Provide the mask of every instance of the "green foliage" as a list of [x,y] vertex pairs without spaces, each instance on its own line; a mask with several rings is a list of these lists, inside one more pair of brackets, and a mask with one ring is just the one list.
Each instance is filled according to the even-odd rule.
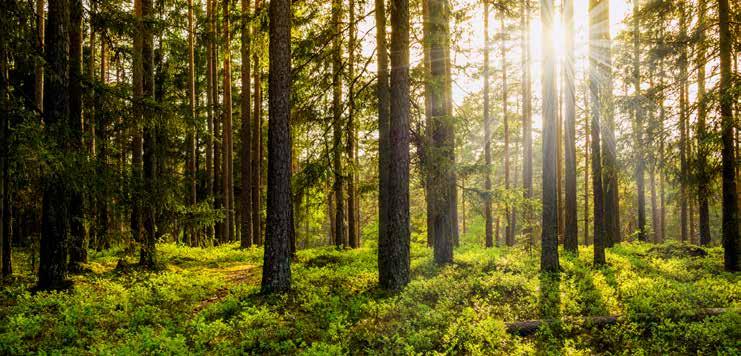
[[[658,255],[652,251],[673,249],[672,245],[622,244],[608,251],[608,266],[593,270],[590,248],[581,248],[580,257],[564,257],[561,275],[540,275],[536,255],[517,249],[484,249],[476,245],[464,245],[457,250],[454,264],[440,268],[432,263],[431,251],[421,244],[412,244],[412,282],[401,292],[392,296],[377,289],[376,254],[374,247],[342,251],[329,247],[300,250],[293,266],[293,291],[283,295],[263,295],[259,293],[262,249],[238,249],[234,244],[203,249],[164,244],[158,249],[166,269],[158,273],[115,270],[119,252],[114,251],[92,255],[89,274],[76,277],[73,291],[31,294],[23,278],[3,288],[0,294],[0,354],[52,353],[83,354],[296,354],[317,355],[358,353],[379,354],[445,353],[450,354],[613,353],[735,353],[739,348],[741,317],[738,312],[741,287],[738,276],[722,272],[721,249],[709,249],[706,257],[693,257],[679,250],[673,255]],[[537,319],[561,320],[549,323],[530,338],[507,334],[506,322]],[[581,316],[621,315],[619,323],[600,329],[581,324]],[[729,312],[707,318],[693,318],[699,308],[730,308]]]

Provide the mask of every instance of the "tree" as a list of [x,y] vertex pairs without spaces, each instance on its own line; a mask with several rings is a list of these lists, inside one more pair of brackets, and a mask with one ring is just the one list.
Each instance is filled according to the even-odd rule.
[[229,6],[229,0],[223,0],[223,28],[222,37],[225,43],[223,61],[223,108],[224,112],[223,116],[222,153],[223,160],[222,167],[222,179],[223,197],[225,216],[223,242],[228,242],[233,240],[235,231],[234,226],[234,211],[233,172],[233,137],[231,83],[231,57],[230,44],[231,40],[230,31],[231,26]]
[[[188,189],[188,202],[191,207],[196,207],[197,199],[196,139],[195,132],[196,118],[195,61],[195,34],[193,8],[193,0],[188,0],[188,100],[188,104],[190,120],[187,130],[186,145],[187,143],[186,176],[186,182]],[[190,246],[197,246],[197,236],[194,227],[191,225],[188,229],[189,240],[188,242]]]
[[[214,61],[214,48],[213,9],[213,0],[206,0],[207,42],[206,40],[207,52],[207,58],[206,62],[207,70],[206,82],[207,86],[207,124],[206,145],[206,193],[207,197],[213,197],[214,191],[214,170],[215,166],[214,157],[214,134],[215,130],[214,125],[214,121],[215,83],[214,78],[215,74]],[[215,233],[213,224],[207,228],[208,238],[213,238]]]
[[332,148],[333,156],[333,165],[334,181],[333,188],[336,202],[335,217],[335,230],[334,242],[337,248],[341,248],[345,244],[344,227],[345,212],[343,190],[343,176],[341,155],[342,139],[342,68],[342,55],[341,51],[342,45],[342,0],[333,0],[332,5],[332,21],[334,28],[334,36],[332,46],[332,107],[333,119],[332,123],[333,133],[333,144]]
[[[504,17],[504,13],[500,12],[500,31],[502,70],[502,110],[504,137],[504,183],[506,191],[510,189],[510,156],[508,106],[507,66],[506,52],[506,35]],[[505,217],[506,221],[505,232],[505,241],[508,246],[513,246],[515,242],[512,221],[511,210],[509,204],[505,204]]]
[[614,131],[615,127],[612,104],[611,45],[609,15],[609,0],[604,0],[604,13],[601,15],[605,22],[599,25],[601,33],[601,37],[603,50],[599,51],[600,55],[599,59],[607,64],[607,69],[602,70],[599,80],[603,81],[604,89],[600,91],[600,108],[601,112],[600,129],[601,142],[602,164],[604,206],[605,242],[607,247],[611,247],[615,243],[620,241],[619,203],[617,178],[618,174],[616,143]]
[[[689,240],[688,229],[688,189],[687,185],[689,170],[687,158],[688,134],[688,104],[686,100],[687,96],[686,90],[687,86],[688,68],[686,47],[682,46],[680,50],[679,59],[679,74],[678,83],[680,87],[679,94],[679,120],[680,140],[679,144],[680,168],[680,190],[679,194],[680,214],[680,222],[681,242],[685,242]],[[679,8],[680,14],[679,24],[680,28],[680,41],[686,41],[687,35],[687,11],[683,8]]]
[[293,220],[293,210],[291,202],[291,128],[290,124],[291,66],[291,0],[271,0],[269,6],[270,27],[269,32],[269,86],[268,95],[270,119],[268,123],[268,182],[266,231],[261,291],[267,293],[287,291],[291,285],[291,248],[290,244]]
[[578,253],[577,193],[576,168],[576,107],[574,57],[574,32],[573,15],[574,5],[573,0],[564,2],[565,41],[564,83],[564,130],[565,174],[565,217],[564,244],[565,250],[574,253]]
[[[70,0],[69,64],[70,126],[72,154],[83,156],[84,152],[82,144],[82,103],[83,91],[82,84],[83,80],[82,67],[82,26],[83,6],[81,0]],[[68,271],[73,272],[81,272],[80,263],[87,263],[87,249],[85,238],[82,189],[73,186],[71,193],[70,203],[70,234]]]
[[[48,20],[45,36],[47,40],[45,55],[48,71],[44,91],[44,119],[49,140],[55,149],[63,152],[69,150],[71,139],[67,134],[70,124],[69,55],[70,5],[69,0],[50,0],[48,6]],[[65,288],[68,284],[66,278],[67,256],[66,245],[69,232],[69,194],[68,185],[64,183],[64,168],[56,168],[45,175],[43,185],[42,216],[38,278],[37,288],[43,290]]]
[[[40,55],[44,53],[45,33],[45,27],[44,14],[45,10],[44,5],[44,0],[36,0],[36,47]],[[43,112],[43,104],[44,100],[43,96],[44,90],[44,64],[42,60],[38,59],[35,62],[35,81],[34,90],[36,108],[40,113]]]
[[[263,245],[261,210],[261,190],[262,160],[262,97],[261,70],[258,52],[254,51],[253,55],[254,69],[254,105],[252,127],[252,167],[251,172],[252,176],[251,181],[252,197],[252,219],[253,237],[256,244]],[[259,14],[261,10],[260,0],[255,0],[255,14]],[[256,36],[258,32],[258,25],[255,25],[253,32]]]
[[251,140],[252,134],[250,126],[251,117],[250,114],[250,79],[251,73],[250,60],[250,49],[251,41],[249,23],[250,14],[249,11],[249,0],[242,0],[241,33],[241,57],[242,61],[241,74],[242,93],[241,102],[241,174],[240,204],[241,210],[241,246],[245,248],[252,246],[254,239],[253,235],[252,198],[251,179],[252,181],[251,162],[251,153],[252,147]]
[[[532,102],[531,97],[532,93],[530,67],[529,23],[530,17],[530,4],[529,0],[523,0],[521,14],[521,29],[522,41],[521,45],[523,70],[522,78],[521,93],[523,102],[522,107],[523,163],[523,186],[525,199],[531,199],[533,195],[532,172]],[[529,208],[524,212],[526,227],[524,231],[528,238],[531,246],[533,241],[532,230],[530,226],[532,223],[532,212]]]
[[698,7],[698,34],[697,65],[698,70],[697,89],[697,100],[698,104],[697,123],[697,178],[698,184],[697,188],[698,198],[699,220],[699,241],[700,245],[707,245],[711,242],[710,229],[709,204],[708,199],[710,192],[710,175],[708,168],[707,156],[709,155],[707,144],[709,139],[707,132],[707,126],[706,122],[707,114],[707,102],[705,86],[705,65],[707,60],[705,46],[705,30],[706,22],[705,20],[707,4],[705,0],[700,0]]
[[485,165],[484,178],[484,188],[485,194],[484,198],[485,234],[486,247],[494,247],[492,226],[493,222],[492,215],[492,206],[491,191],[492,187],[491,176],[491,137],[489,99],[489,2],[484,0],[484,54],[483,75],[484,79],[483,90],[484,99],[483,106],[484,146]]
[[12,264],[11,223],[9,171],[9,159],[10,143],[9,128],[10,124],[9,113],[9,92],[7,43],[4,41],[0,41],[0,152],[0,261],[0,277],[6,277],[12,275]]
[[[142,0],[134,0],[134,13],[136,20],[136,29],[133,40],[132,72],[133,102],[134,102],[133,109],[134,115],[132,147],[132,182],[131,186],[132,194],[132,203],[130,223],[130,228],[132,235],[132,240],[137,243],[142,243],[143,233],[143,201],[141,189],[141,185],[143,177],[143,135],[142,130],[144,107],[144,99],[143,82],[144,78],[143,67],[143,43],[144,39],[143,28],[144,24],[142,10]],[[91,62],[94,62],[94,50],[91,46]],[[91,63],[91,76],[94,76],[93,66]],[[95,148],[93,142],[92,147],[93,152]]]
[[589,73],[591,112],[591,135],[593,198],[593,219],[594,265],[600,265],[606,262],[605,256],[606,238],[605,212],[603,192],[604,187],[603,180],[605,176],[602,171],[601,138],[602,125],[601,120],[606,111],[605,91],[611,89],[608,80],[610,67],[603,61],[606,56],[605,52],[610,51],[604,47],[604,38],[609,36],[609,31],[605,31],[604,27],[609,18],[608,6],[605,5],[608,0],[590,0],[589,5]]
[[551,38],[554,25],[554,5],[553,0],[541,0],[541,12],[543,47],[543,56],[544,60],[542,65],[543,97],[542,109],[543,121],[543,166],[542,185],[543,189],[542,198],[543,205],[542,212],[541,259],[541,270],[551,272],[559,271],[558,248],[558,225],[556,175],[557,146],[556,131],[557,119],[556,84],[555,77],[556,73],[555,46]]
[[347,139],[347,155],[349,162],[347,169],[348,218],[348,234],[349,246],[352,248],[360,247],[359,219],[360,213],[357,186],[358,179],[356,174],[358,162],[357,153],[357,131],[355,113],[355,85],[356,81],[355,72],[357,32],[357,27],[355,13],[355,0],[349,0],[349,14],[348,59],[348,110]]
[[[391,24],[392,28],[391,39],[390,111],[388,137],[388,157],[386,169],[388,169],[385,208],[379,214],[385,214],[386,228],[383,235],[379,235],[378,257],[379,273],[379,283],[382,288],[388,290],[399,290],[410,281],[410,240],[409,217],[409,4],[408,0],[393,0],[391,5]],[[377,29],[385,29],[385,23],[382,27],[377,23]],[[376,14],[377,21],[384,14]],[[376,1],[376,11],[380,8]]]
[[732,108],[734,97],[732,92],[731,73],[731,36],[729,20],[729,5],[728,0],[718,0],[719,27],[720,37],[720,100],[722,149],[721,153],[722,159],[722,227],[724,254],[724,266],[727,271],[737,271],[741,269],[739,251],[738,205],[736,194],[734,140],[733,133],[734,121]]
[[448,33],[448,7],[447,0],[427,0],[430,20],[429,42],[430,46],[430,79],[431,119],[431,146],[427,151],[426,161],[430,171],[430,198],[432,203],[433,237],[434,254],[436,263],[443,264],[452,262],[453,252],[455,222],[453,218],[453,204],[455,184],[454,166],[455,160],[453,133],[454,127],[446,95],[447,71],[445,57]]
[[155,204],[158,204],[156,197],[157,181],[157,126],[153,109],[149,103],[154,100],[154,76],[153,25],[150,18],[154,16],[152,0],[141,0],[142,38],[142,100],[141,105],[143,126],[143,180],[145,196],[143,197],[144,203],[143,215],[144,235],[141,242],[140,257],[139,263],[142,267],[153,270],[157,266],[156,247],[156,212]]
[[641,96],[640,55],[639,6],[639,0],[633,0],[633,65],[634,107],[633,111],[634,115],[634,123],[635,149],[636,155],[635,159],[636,169],[635,174],[637,193],[638,239],[641,241],[647,241],[646,225],[645,192],[644,174],[645,164],[643,150],[643,118],[644,114],[641,108]]

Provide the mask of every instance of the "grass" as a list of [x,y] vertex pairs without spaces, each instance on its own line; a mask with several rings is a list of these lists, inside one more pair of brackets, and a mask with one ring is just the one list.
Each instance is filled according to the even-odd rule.
[[[57,354],[357,354],[402,354],[435,353],[463,354],[598,353],[676,353],[737,354],[741,352],[741,285],[738,274],[722,272],[722,249],[710,248],[707,256],[689,256],[670,243],[654,250],[649,244],[625,243],[608,250],[608,266],[595,269],[591,263],[591,249],[582,247],[578,257],[562,255],[560,275],[539,274],[537,256],[520,249],[486,249],[469,244],[456,249],[454,264],[442,268],[433,265],[430,249],[413,243],[411,266],[414,280],[401,292],[392,296],[377,289],[376,253],[373,247],[344,251],[320,248],[299,251],[293,268],[293,290],[285,295],[259,295],[262,255],[261,249],[240,250],[235,244],[206,249],[163,244],[158,247],[164,270],[154,273],[132,270],[115,270],[120,251],[93,254],[86,274],[73,277],[75,285],[73,291],[33,294],[28,291],[34,282],[29,273],[22,273],[0,289],[0,354],[52,353]],[[533,319],[559,319],[528,338],[507,334],[506,322]],[[622,315],[619,324],[599,329],[576,325],[578,316]],[[701,308],[729,308],[727,313],[698,320],[690,317]]]

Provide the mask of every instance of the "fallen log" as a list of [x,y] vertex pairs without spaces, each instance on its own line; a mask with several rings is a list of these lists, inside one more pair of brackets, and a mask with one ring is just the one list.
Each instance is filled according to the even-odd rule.
[[[594,316],[571,318],[551,319],[531,320],[506,323],[506,329],[508,333],[520,336],[527,336],[536,333],[542,326],[551,325],[558,323],[566,323],[581,326],[581,329],[589,329],[595,327],[599,328],[616,324],[621,321],[627,320],[627,317],[622,315],[609,315],[607,316]],[[738,312],[740,309],[732,308],[706,308],[697,310],[694,314],[683,316],[684,319],[693,320],[700,320],[707,317],[719,315],[728,312]],[[649,321],[650,320],[659,320],[664,318],[677,319],[677,317],[668,316],[664,317],[646,313],[634,314],[633,318]]]

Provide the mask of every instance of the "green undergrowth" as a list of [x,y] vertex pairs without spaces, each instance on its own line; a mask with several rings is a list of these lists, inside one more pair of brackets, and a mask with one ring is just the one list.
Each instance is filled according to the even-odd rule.
[[[205,249],[164,244],[158,247],[163,268],[156,273],[120,268],[121,250],[93,254],[84,274],[75,277],[72,291],[31,294],[32,277],[22,275],[0,289],[0,354],[52,353],[57,354],[310,354],[516,354],[671,353],[736,354],[741,352],[741,284],[738,275],[722,272],[722,249],[705,249],[706,255],[692,253],[677,244],[653,245],[626,242],[607,251],[608,266],[593,268],[590,247],[581,247],[579,257],[562,255],[560,275],[539,274],[537,252],[501,248],[489,249],[468,245],[457,248],[453,265],[435,267],[428,247],[412,244],[412,281],[401,293],[389,294],[377,289],[376,252],[373,247],[342,251],[327,247],[299,251],[292,265],[293,290],[288,294],[267,296],[259,293],[262,249],[241,250],[235,244]],[[508,334],[506,323],[534,319],[548,320],[535,335],[524,337]],[[587,316],[620,315],[618,324],[597,328],[583,322]],[[726,308],[726,313],[702,318],[696,317],[704,308]]]

